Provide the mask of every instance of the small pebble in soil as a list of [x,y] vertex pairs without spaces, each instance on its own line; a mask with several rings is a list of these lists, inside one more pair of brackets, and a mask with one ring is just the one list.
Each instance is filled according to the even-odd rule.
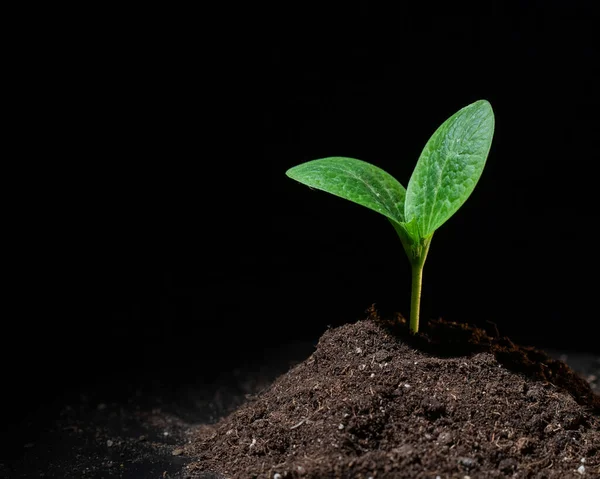
[[476,460],[468,457],[460,457],[458,460],[459,464],[469,469],[475,466],[476,464]]

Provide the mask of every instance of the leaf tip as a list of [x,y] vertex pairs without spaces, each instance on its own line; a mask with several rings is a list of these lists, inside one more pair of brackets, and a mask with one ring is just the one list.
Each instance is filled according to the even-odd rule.
[[486,110],[493,118],[494,114],[493,109],[491,104],[488,100],[484,99],[480,99],[472,104],[472,105],[476,106],[482,110]]
[[476,115],[483,121],[488,124],[488,126],[492,132],[495,128],[495,115],[491,103],[485,99],[481,99],[469,105],[475,107],[477,112]]
[[290,178],[295,179],[295,174],[297,170],[297,165],[286,170],[285,175]]

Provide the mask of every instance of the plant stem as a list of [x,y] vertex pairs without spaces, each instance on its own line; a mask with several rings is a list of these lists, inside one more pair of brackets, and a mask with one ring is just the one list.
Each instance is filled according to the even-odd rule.
[[410,331],[414,333],[418,333],[419,325],[423,267],[428,253],[433,234],[426,238],[422,238],[418,240],[412,239],[403,226],[395,222],[390,220],[400,238],[410,263],[412,271],[411,305],[409,325]]
[[421,289],[423,282],[423,266],[426,261],[416,261],[411,264],[412,272],[412,287],[410,297],[410,322],[409,324],[411,332],[416,333],[419,329],[419,320],[421,312]]
[[420,315],[420,304],[422,284],[423,262],[416,262],[411,265],[412,271],[411,307],[410,308],[410,321],[409,326],[411,331],[414,333],[418,332]]
[[432,236],[422,241],[418,248],[414,248],[414,255],[409,257],[412,270],[411,305],[410,318],[409,326],[412,333],[417,333],[419,328],[421,295],[423,270],[425,261],[428,253]]

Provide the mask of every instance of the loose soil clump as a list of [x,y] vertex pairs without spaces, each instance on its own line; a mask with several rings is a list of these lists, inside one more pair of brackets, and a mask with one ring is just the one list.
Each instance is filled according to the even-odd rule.
[[402,317],[382,321],[372,307],[366,319],[326,331],[310,357],[287,372],[231,414],[212,425],[202,425],[191,429],[184,451],[193,461],[186,466],[187,477],[280,478],[531,478],[563,478],[600,477],[600,397],[594,394],[589,385],[565,364],[534,348],[517,346],[508,339],[482,329],[441,320],[430,322],[419,335],[410,334]]

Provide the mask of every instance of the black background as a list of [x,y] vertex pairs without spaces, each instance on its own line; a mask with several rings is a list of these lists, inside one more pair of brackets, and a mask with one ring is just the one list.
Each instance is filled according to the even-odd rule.
[[589,2],[519,2],[516,6],[377,11],[363,4],[334,11],[290,9],[265,12],[100,12],[84,15],[66,29],[57,28],[30,46],[34,74],[27,77],[26,116],[37,134],[27,136],[18,206],[28,205],[16,250],[17,270],[9,279],[17,291],[18,312],[6,320],[5,353],[15,380],[29,379],[28,384],[75,385],[101,377],[148,374],[166,367],[210,380],[241,362],[262,357],[271,349],[294,341],[317,340],[325,328],[360,319],[373,302],[384,313],[409,313],[410,269],[396,234],[384,217],[352,203],[307,188],[284,176],[287,169],[303,161],[330,156],[349,156],[377,164],[406,185],[423,146],[438,125],[460,108],[483,97],[491,102],[496,116],[496,133],[483,175],[469,201],[435,234],[424,272],[422,319],[438,318],[481,325],[490,320],[515,341],[537,346],[597,352],[597,220],[598,46],[593,42],[597,20]]

